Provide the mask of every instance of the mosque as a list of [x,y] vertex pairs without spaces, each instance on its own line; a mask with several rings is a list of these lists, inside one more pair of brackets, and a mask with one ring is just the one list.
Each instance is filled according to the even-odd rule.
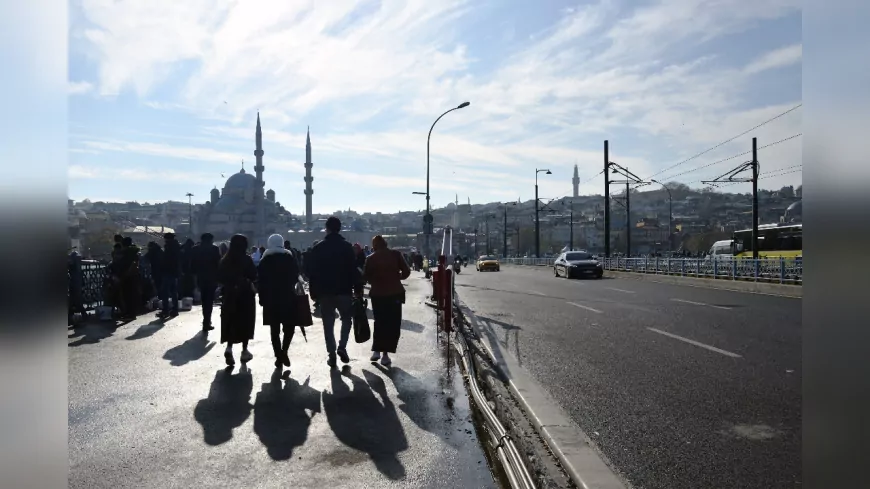
[[[258,113],[255,136],[256,147],[254,153],[256,160],[253,174],[245,171],[243,162],[240,171],[230,176],[226,181],[222,190],[215,188],[211,191],[210,200],[203,205],[194,217],[195,227],[198,233],[208,232],[213,234],[216,240],[225,240],[237,233],[246,235],[251,245],[264,245],[268,236],[274,233],[286,233],[288,229],[298,225],[291,213],[276,201],[275,191],[265,189],[261,125]],[[306,225],[311,222],[311,200],[313,192],[311,188],[311,152],[310,133],[306,138],[306,190]]]

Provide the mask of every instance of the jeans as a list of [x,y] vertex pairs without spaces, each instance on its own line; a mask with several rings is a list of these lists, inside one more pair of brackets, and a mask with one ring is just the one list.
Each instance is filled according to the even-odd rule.
[[353,308],[351,295],[340,295],[336,296],[322,296],[317,298],[320,304],[321,314],[324,330],[324,334],[327,352],[330,354],[336,353],[336,344],[334,332],[335,314],[337,309],[340,316],[341,322],[340,338],[338,346],[338,350],[345,350],[347,345],[352,327]]
[[168,313],[171,310],[177,313],[178,311],[178,277],[164,276],[161,281],[161,293],[162,309],[164,313]]
[[215,297],[217,283],[212,281],[199,281],[203,317],[203,325],[210,325]]

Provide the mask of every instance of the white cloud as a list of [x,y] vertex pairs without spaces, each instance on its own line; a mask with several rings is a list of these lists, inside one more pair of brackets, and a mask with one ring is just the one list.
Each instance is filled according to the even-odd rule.
[[[133,153],[235,164],[251,150],[253,112],[261,110],[266,154],[300,155],[283,160],[266,157],[266,167],[300,173],[306,120],[315,119],[320,126],[312,128],[316,177],[388,188],[419,185],[425,169],[426,131],[436,115],[466,99],[473,105],[444,118],[432,134],[432,173],[446,191],[458,187],[483,196],[528,195],[534,167],[551,167],[556,175],[540,185],[551,196],[569,194],[572,165],[577,160],[583,181],[601,168],[601,139],[613,139],[614,159],[639,174],[649,174],[754,125],[790,104],[761,105],[752,101],[752,80],[765,70],[800,62],[800,44],[727,62],[714,42],[800,10],[797,0],[758,0],[748,10],[742,0],[704,0],[658,1],[627,12],[619,2],[608,1],[561,11],[561,19],[501,60],[486,59],[488,48],[464,43],[481,18],[475,18],[475,3],[462,0],[362,3],[350,1],[246,2],[215,0],[115,2],[81,0],[86,24],[72,27],[84,50],[98,62],[98,91],[106,95],[134,89],[153,108],[188,112],[210,122],[201,132],[205,135],[238,142],[239,152],[151,143],[112,142],[107,146],[84,144],[85,149]],[[764,127],[755,134],[765,142],[800,132],[799,115]],[[647,151],[642,142],[624,143],[615,135],[632,134],[635,141],[654,137],[656,146],[673,146],[663,154]],[[158,98],[158,86],[171,79],[176,97]],[[746,145],[743,138],[709,155],[716,157]],[[791,145],[785,144],[769,157],[795,158]],[[346,171],[362,161],[368,173]],[[504,31],[523,19],[498,22]],[[341,169],[325,167],[325,161],[341,161]],[[580,191],[601,189],[595,179]],[[785,82],[800,87],[800,78]]]
[[79,95],[87,93],[93,90],[93,84],[89,82],[85,81],[81,81],[77,82],[69,82],[69,95]]
[[755,74],[767,70],[780,68],[800,63],[802,59],[802,44],[796,44],[775,50],[764,54],[745,67],[745,72],[749,74]]

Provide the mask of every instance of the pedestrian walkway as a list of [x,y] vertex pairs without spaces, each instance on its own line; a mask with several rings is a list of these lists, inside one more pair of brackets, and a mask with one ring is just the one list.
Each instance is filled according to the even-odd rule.
[[407,293],[401,342],[390,369],[369,362],[369,344],[349,343],[350,364],[335,370],[328,368],[320,319],[307,329],[307,344],[297,330],[290,349],[292,366],[281,375],[275,368],[268,327],[258,324],[250,349],[255,358],[246,366],[227,370],[219,340],[219,308],[215,308],[215,330],[204,336],[199,306],[162,324],[151,314],[116,328],[93,323],[69,332],[69,488],[231,487],[294,488],[458,487],[469,488],[496,487],[476,435],[461,374],[453,367],[448,375],[444,349],[436,343],[435,312],[423,303],[430,284],[415,272],[406,282]]

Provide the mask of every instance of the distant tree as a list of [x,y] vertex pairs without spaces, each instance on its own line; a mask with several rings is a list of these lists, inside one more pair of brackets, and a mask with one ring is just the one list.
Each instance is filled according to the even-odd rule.
[[799,185],[795,190],[795,197],[798,198],[802,198],[802,185]]
[[109,228],[105,228],[93,232],[83,233],[79,251],[81,255],[87,258],[98,258],[103,257],[111,253],[114,243],[114,237],[116,230]]
[[791,199],[795,198],[795,191],[793,186],[785,186],[780,189],[779,194],[782,198]]

